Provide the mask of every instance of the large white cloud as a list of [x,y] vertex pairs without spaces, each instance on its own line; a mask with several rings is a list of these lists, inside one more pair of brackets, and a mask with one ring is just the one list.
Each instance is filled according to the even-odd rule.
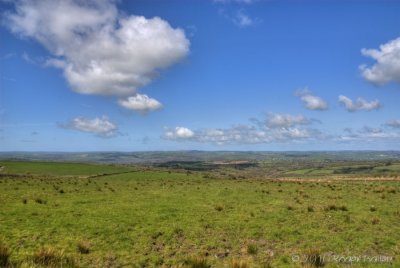
[[341,95],[338,97],[338,101],[345,107],[347,111],[352,112],[354,112],[360,110],[370,111],[379,109],[382,105],[381,104],[378,100],[368,101],[360,97],[354,102],[349,98],[347,96]]
[[162,108],[162,104],[158,101],[143,94],[137,94],[134,96],[132,96],[125,99],[120,99],[118,102],[121,106],[138,112],[143,114]]
[[388,42],[384,44],[380,45],[379,49],[362,49],[361,51],[363,55],[370,57],[376,61],[372,66],[362,65],[360,67],[363,77],[370,82],[379,85],[383,85],[391,81],[395,82],[400,83],[400,38],[398,38]]
[[83,132],[92,133],[100,137],[111,137],[117,135],[118,126],[114,123],[108,119],[108,117],[105,116],[101,117],[96,117],[92,119],[83,117],[76,117],[66,124],[62,124],[61,127],[77,130]]
[[138,89],[150,83],[157,75],[158,71],[180,61],[188,54],[190,43],[182,29],[171,27],[168,22],[158,17],[148,19],[141,16],[126,16],[119,13],[113,0],[90,0],[86,1],[72,0],[34,0],[30,1],[20,0],[15,3],[16,12],[6,14],[5,18],[9,27],[13,32],[25,37],[33,38],[47,48],[53,57],[49,59],[46,64],[60,68],[64,71],[64,76],[74,91],[85,94],[128,96],[136,94]]
[[300,97],[301,100],[306,108],[310,110],[327,110],[328,108],[328,103],[321,98],[312,94],[311,90],[310,92],[307,88],[305,89],[296,91],[295,94],[296,96]]

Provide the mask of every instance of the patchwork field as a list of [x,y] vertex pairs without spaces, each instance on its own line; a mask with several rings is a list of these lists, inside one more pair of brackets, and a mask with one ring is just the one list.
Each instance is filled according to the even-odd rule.
[[305,267],[348,267],[400,267],[400,247],[400,185],[398,181],[368,180],[315,180],[283,181],[273,179],[241,178],[232,178],[182,170],[155,169],[139,167],[39,162],[21,162],[3,161],[0,179],[0,267]]

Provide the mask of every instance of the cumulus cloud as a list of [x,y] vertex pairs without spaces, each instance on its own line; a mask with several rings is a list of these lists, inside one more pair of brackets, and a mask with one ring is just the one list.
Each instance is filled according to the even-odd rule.
[[252,123],[241,125],[233,126],[229,128],[215,128],[192,130],[182,127],[178,127],[173,130],[167,130],[164,135],[164,139],[182,141],[188,140],[203,143],[224,144],[257,144],[278,142],[283,143],[292,142],[309,141],[315,139],[325,139],[324,135],[319,131],[315,129],[302,127],[298,125],[310,124],[313,121],[301,116],[282,115],[270,114],[265,121],[256,120],[252,120]]
[[100,137],[106,138],[115,136],[117,134],[118,126],[114,123],[109,120],[107,116],[97,117],[92,119],[83,117],[76,117],[66,124],[59,125],[64,128],[72,129],[77,130],[83,132],[92,133]]
[[363,77],[368,81],[377,85],[383,85],[391,81],[395,82],[400,83],[400,38],[397,38],[388,42],[384,44],[380,45],[379,49],[368,49],[362,48],[361,53],[365,56],[369,57],[377,61],[371,66],[363,65],[359,66]]
[[368,101],[360,97],[354,102],[349,98],[343,95],[338,96],[338,101],[345,107],[347,111],[352,112],[358,111],[359,110],[370,111],[379,109],[382,105],[381,104],[378,100]]
[[400,128],[400,120],[390,120],[386,122],[385,125],[393,128]]
[[151,111],[157,110],[162,108],[162,104],[158,101],[143,94],[137,94],[134,96],[132,96],[125,99],[120,99],[118,102],[122,107],[136,111],[140,113],[145,114]]
[[166,131],[165,136],[165,138],[173,140],[180,139],[189,139],[193,137],[194,136],[194,132],[188,128],[184,127],[177,127],[173,130],[170,130]]
[[321,98],[312,94],[313,93],[306,88],[305,89],[299,90],[295,92],[295,95],[299,97],[303,103],[304,107],[310,110],[327,110],[328,108],[328,103]]
[[141,16],[126,16],[119,13],[113,0],[91,0],[87,1],[71,0],[55,1],[51,0],[31,1],[16,1],[15,12],[5,14],[5,20],[11,31],[22,36],[31,38],[39,42],[52,54],[52,58],[48,59],[46,65],[63,69],[65,77],[73,90],[81,94],[113,95],[125,97],[135,95],[139,89],[152,81],[157,75],[159,71],[183,59],[188,54],[190,43],[182,29],[171,27],[168,22],[158,17],[148,19]]

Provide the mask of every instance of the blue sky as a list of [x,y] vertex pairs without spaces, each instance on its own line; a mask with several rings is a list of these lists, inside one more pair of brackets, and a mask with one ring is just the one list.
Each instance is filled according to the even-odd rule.
[[0,42],[0,151],[122,151],[169,150],[400,150],[400,144],[400,30],[398,26],[399,1],[277,1],[255,0],[183,1],[88,1],[84,6],[75,0],[55,1],[4,1],[0,2],[1,15]]

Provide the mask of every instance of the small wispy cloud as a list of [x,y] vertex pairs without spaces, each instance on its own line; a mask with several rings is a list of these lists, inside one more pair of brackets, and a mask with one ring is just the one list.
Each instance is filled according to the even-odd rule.
[[333,139],[336,141],[348,142],[353,141],[364,142],[369,141],[367,142],[374,141],[396,141],[400,140],[400,132],[392,131],[385,130],[379,127],[364,126],[360,129],[355,130],[350,128],[345,128],[344,133]]
[[257,1],[258,0],[213,0],[214,3],[228,4],[230,3],[247,4],[251,4]]
[[238,26],[242,28],[247,27],[254,25],[254,24],[257,19],[251,17],[247,14],[241,9],[239,10],[238,10],[236,14],[232,17],[232,21]]
[[338,96],[338,101],[345,107],[347,111],[351,112],[360,111],[358,110],[370,111],[377,110],[382,107],[381,103],[378,100],[368,101],[360,97],[355,101],[352,100],[346,96],[342,95]]
[[145,114],[151,111],[154,111],[162,108],[163,107],[161,103],[155,99],[151,98],[146,95],[142,94],[135,94],[137,95],[133,96],[123,99],[118,100],[118,104],[127,109],[133,110],[138,112],[142,114]]
[[313,95],[311,91],[307,88],[297,90],[294,95],[299,97],[303,103],[304,107],[310,110],[320,110],[320,111],[329,109],[328,108],[328,103],[325,101],[320,97]]
[[287,127],[291,127],[297,125],[308,125],[312,123],[312,120],[302,115],[298,115],[282,114],[269,113],[265,122],[268,127],[272,128]]
[[0,55],[0,60],[5,60],[15,57],[16,54],[12,52],[11,53],[7,53],[1,56]]
[[388,126],[394,128],[400,128],[400,120],[394,119],[392,120],[390,120],[385,123],[385,126]]
[[83,132],[95,134],[96,136],[104,138],[109,138],[117,135],[118,126],[114,122],[110,121],[106,115],[101,117],[97,117],[92,119],[84,117],[77,117],[73,119],[69,122],[65,124],[59,124],[60,127],[64,128],[77,130]]
[[224,4],[222,8],[219,9],[219,14],[226,19],[230,21],[235,25],[240,28],[244,28],[248,27],[253,26],[261,22],[260,18],[252,16],[243,8],[243,4],[249,5],[257,1],[253,0],[214,0],[215,3]]
[[23,60],[31,64],[35,64],[38,62],[32,58],[28,53],[24,51],[21,56]]

